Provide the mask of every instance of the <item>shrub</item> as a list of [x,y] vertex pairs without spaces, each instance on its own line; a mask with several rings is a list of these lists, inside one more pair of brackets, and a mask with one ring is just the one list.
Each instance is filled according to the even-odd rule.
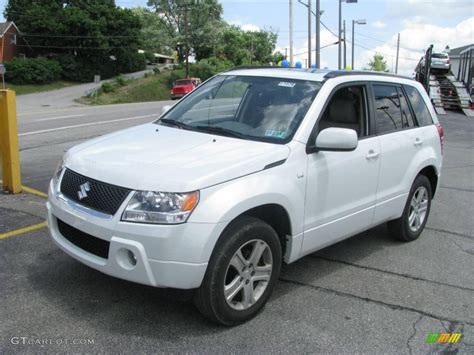
[[115,78],[115,83],[119,86],[126,86],[127,84],[127,80],[126,78],[122,76],[117,76],[119,77]]
[[106,93],[110,93],[115,91],[116,89],[115,85],[112,85],[114,84],[108,82],[104,82],[101,86],[101,88],[102,92]]
[[146,69],[146,60],[144,54],[137,53],[132,51],[123,51],[119,54],[116,55],[117,59],[116,63],[118,71],[117,73],[128,73],[141,71]]
[[71,55],[64,55],[59,57],[58,60],[63,70],[62,73],[62,77],[67,80],[79,82],[92,82],[95,75],[100,75],[102,79],[107,79],[119,74],[115,62],[109,56],[97,54],[92,56],[86,56],[82,57]]
[[13,84],[47,84],[59,80],[62,72],[61,66],[56,61],[47,59],[42,57],[36,58],[16,58],[5,64],[6,71],[5,80]]
[[156,74],[160,74],[161,72],[160,68],[156,67],[154,68],[153,69],[154,73]]

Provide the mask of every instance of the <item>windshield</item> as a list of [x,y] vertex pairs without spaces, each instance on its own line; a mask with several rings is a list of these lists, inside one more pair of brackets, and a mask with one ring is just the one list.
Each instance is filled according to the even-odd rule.
[[174,86],[191,85],[192,83],[192,81],[190,80],[178,80],[174,82]]
[[289,141],[303,119],[322,84],[319,82],[268,77],[239,76],[221,75],[210,80],[192,93],[161,118],[158,123],[178,126],[181,128],[231,136],[239,138],[281,143]]
[[432,56],[432,58],[447,59],[448,57],[448,55],[447,54],[439,53],[433,53]]

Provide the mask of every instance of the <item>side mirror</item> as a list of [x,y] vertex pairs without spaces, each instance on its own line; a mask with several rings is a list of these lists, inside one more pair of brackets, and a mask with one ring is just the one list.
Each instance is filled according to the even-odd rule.
[[358,137],[356,131],[352,129],[341,128],[337,128],[328,128],[321,131],[318,135],[315,141],[315,151],[352,151],[356,149],[358,145]]
[[161,110],[161,115],[163,115],[170,110],[172,106],[170,105],[166,105],[162,107]]

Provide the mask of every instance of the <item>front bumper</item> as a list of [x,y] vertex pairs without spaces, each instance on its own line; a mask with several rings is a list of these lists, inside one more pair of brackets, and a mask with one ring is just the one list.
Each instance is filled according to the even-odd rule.
[[[186,223],[178,225],[153,225],[124,222],[120,221],[121,213],[131,197],[127,198],[115,216],[108,216],[97,213],[66,199],[54,191],[51,183],[47,205],[49,230],[53,240],[61,249],[74,258],[87,265],[106,274],[123,279],[152,286],[188,289],[196,288],[200,286],[207,268],[209,257],[213,247],[213,242],[217,239],[224,227],[222,224]],[[110,243],[108,257],[104,258],[95,255],[79,247],[71,242],[62,235],[58,226],[58,219],[77,230]],[[135,256],[135,263],[131,263],[129,258],[130,252]]]

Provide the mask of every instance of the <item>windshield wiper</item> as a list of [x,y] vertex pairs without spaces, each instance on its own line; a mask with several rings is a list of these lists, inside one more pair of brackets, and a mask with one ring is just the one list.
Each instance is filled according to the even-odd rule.
[[183,129],[187,129],[191,130],[194,128],[182,122],[170,119],[163,118],[158,121],[160,122]]
[[205,131],[210,133],[214,133],[231,137],[237,138],[246,139],[246,136],[242,134],[219,126],[209,126],[202,125],[198,126],[194,126],[192,127],[201,131]]

